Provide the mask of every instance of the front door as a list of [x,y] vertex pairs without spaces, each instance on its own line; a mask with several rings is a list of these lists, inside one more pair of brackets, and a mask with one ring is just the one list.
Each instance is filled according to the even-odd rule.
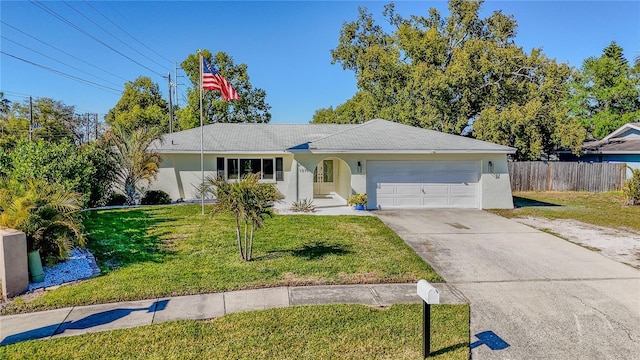
[[335,184],[334,180],[335,176],[334,167],[334,160],[324,160],[319,163],[314,172],[314,195],[326,195],[330,194],[335,191]]

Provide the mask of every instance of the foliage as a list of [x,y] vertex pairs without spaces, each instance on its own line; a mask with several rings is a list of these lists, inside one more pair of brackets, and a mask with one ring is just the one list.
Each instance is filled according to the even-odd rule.
[[413,282],[423,278],[429,281],[443,281],[406,243],[376,217],[299,215],[293,216],[274,215],[260,231],[260,245],[255,248],[253,257],[258,261],[246,262],[239,258],[237,246],[232,240],[235,234],[235,220],[231,213],[219,213],[212,217],[202,216],[200,204],[192,205],[152,207],[87,211],[84,223],[88,249],[94,254],[103,275],[75,285],[48,291],[38,299],[24,298],[24,304],[14,301],[2,314],[102,303],[267,287],[342,284]]
[[632,177],[626,181],[623,190],[625,197],[625,205],[640,205],[640,169],[634,169],[629,167],[632,173]]
[[68,190],[83,195],[83,202],[88,201],[91,192],[92,182],[101,181],[101,179],[95,179],[96,170],[85,152],[79,150],[67,140],[63,140],[58,143],[52,143],[41,139],[31,142],[23,138],[8,155],[11,163],[2,171],[10,178],[25,182],[32,180],[60,184]]
[[41,256],[50,262],[65,259],[68,253],[75,245],[84,246],[84,239],[82,233],[82,225],[78,210],[81,204],[80,195],[56,184],[49,184],[41,180],[33,180],[25,183],[12,179],[2,183],[0,187],[0,226],[17,229],[25,233],[27,238],[28,251],[39,249]]
[[141,205],[151,205],[170,204],[171,200],[170,195],[165,192],[161,190],[150,190],[145,192],[145,196],[141,199]]
[[21,103],[16,102],[12,103],[3,102],[2,111],[2,116],[0,116],[0,127],[2,131],[0,135],[2,143],[12,144],[16,142],[20,139],[25,139],[29,137],[30,127],[30,122],[32,117],[32,139],[42,139],[46,141],[55,143],[65,141],[69,141],[73,143],[79,143],[82,138],[82,130],[80,120],[75,114],[75,107],[66,105],[62,102],[49,98],[33,98],[31,107],[28,98]]
[[350,195],[347,202],[349,206],[358,205],[366,205],[367,203],[367,195],[365,194],[353,194],[351,195]]
[[[514,43],[517,26],[514,17],[498,11],[485,18],[480,17],[481,1],[450,0],[449,5],[449,17],[445,18],[433,7],[426,16],[413,15],[406,19],[395,13],[393,4],[386,5],[383,14],[394,31],[388,32],[376,23],[372,14],[360,7],[358,20],[345,23],[341,29],[338,47],[332,50],[333,63],[340,63],[344,69],[355,71],[359,91],[354,97],[335,109],[329,108],[316,111],[313,122],[359,123],[374,118],[383,118],[414,126],[457,134],[469,134],[472,130],[475,137],[517,147],[516,157],[520,159],[538,158],[540,153],[564,144],[577,152],[585,134],[568,119],[563,102],[568,97],[567,80],[573,73],[567,64],[559,64],[543,55],[540,49],[533,49],[529,55]],[[507,120],[519,124],[513,126]]]
[[[383,309],[355,304],[331,304],[333,305],[303,306],[234,313],[208,321],[183,320],[119,330],[91,333],[82,335],[23,342],[11,345],[0,347],[0,357],[7,360],[31,358],[48,359],[140,359],[391,359],[421,359],[422,309],[421,304],[397,304]],[[469,305],[436,305],[431,307],[432,331],[431,338],[432,360],[464,360],[470,358],[469,339]]]
[[[212,214],[222,211],[228,211],[232,212],[235,218],[236,230],[236,235],[239,252],[242,259],[248,261],[252,260],[252,254],[254,234],[255,229],[260,229],[264,224],[264,220],[266,216],[272,216],[272,207],[274,202],[283,198],[283,196],[273,184],[259,182],[260,174],[248,174],[238,181],[228,182],[222,178],[208,178],[205,185],[213,188],[211,191],[215,192],[216,203],[212,206]],[[240,233],[240,222],[244,222],[244,247],[243,247]],[[250,234],[247,233],[250,224]]]
[[[214,57],[209,50],[202,50],[202,54],[222,75],[233,87],[241,98],[237,101],[222,101],[220,91],[203,91],[203,124],[217,123],[268,123],[272,117],[268,110],[272,107],[266,103],[266,93],[263,89],[254,87],[249,81],[248,68],[246,64],[235,65],[232,58],[224,52],[217,52]],[[191,54],[181,63],[181,67],[189,78],[193,86],[187,89],[188,104],[177,112],[178,123],[181,130],[193,128],[199,126],[200,102],[200,82],[199,57],[197,53]]]
[[104,206],[106,202],[111,194],[116,175],[116,171],[117,165],[112,156],[107,142],[100,140],[82,146],[79,150],[86,160],[86,163],[92,167],[93,171],[93,175],[89,178],[85,179],[89,184],[89,194],[87,206],[90,207]]
[[113,193],[108,197],[105,203],[106,206],[119,206],[126,205],[128,200],[127,196],[124,195],[119,193]]
[[291,207],[290,209],[296,212],[315,212],[315,204],[314,204],[312,199],[310,199],[304,198],[306,199],[301,199],[293,202]]
[[160,91],[158,84],[153,82],[150,77],[140,76],[133,81],[125,83],[125,89],[120,99],[114,108],[110,109],[105,118],[108,125],[120,127],[129,132],[135,129],[143,127],[149,128],[154,127],[159,127],[166,131],[168,130],[169,116],[169,108]]
[[161,140],[160,128],[149,128],[143,127],[131,130],[117,124],[106,132],[105,139],[116,149],[111,154],[117,165],[116,172],[116,182],[121,192],[127,196],[127,205],[136,204],[143,190],[141,182],[150,185],[152,181],[156,179],[161,159],[161,155],[150,148],[152,142]]
[[616,129],[627,123],[637,122],[640,117],[640,63],[631,66],[623,54],[623,49],[613,41],[606,47],[600,57],[590,57],[584,61],[580,73],[576,75],[572,82],[573,96],[570,103],[571,115],[579,120],[593,138],[602,139]]

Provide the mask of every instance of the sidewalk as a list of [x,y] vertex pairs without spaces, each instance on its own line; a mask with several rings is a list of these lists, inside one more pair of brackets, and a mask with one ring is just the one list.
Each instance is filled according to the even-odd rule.
[[[284,287],[234,291],[221,293],[195,295],[74,307],[32,313],[4,316],[0,317],[0,345],[6,345],[26,340],[51,338],[140,326],[169,321],[185,319],[201,320],[214,318],[237,312],[292,306],[343,303],[352,303],[373,306],[389,306],[396,303],[420,303],[420,299],[416,294],[416,283],[408,284],[382,284]],[[451,304],[467,303],[462,297],[445,283],[434,284],[440,292],[440,303]]]

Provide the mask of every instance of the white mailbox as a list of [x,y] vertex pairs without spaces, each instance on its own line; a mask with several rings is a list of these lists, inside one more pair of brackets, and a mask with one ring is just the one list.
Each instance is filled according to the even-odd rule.
[[428,304],[439,304],[439,291],[425,280],[421,279],[417,284],[417,294]]

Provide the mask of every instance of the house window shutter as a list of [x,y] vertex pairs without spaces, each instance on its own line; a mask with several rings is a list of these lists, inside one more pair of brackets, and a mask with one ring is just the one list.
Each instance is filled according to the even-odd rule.
[[276,177],[276,181],[283,181],[284,179],[283,162],[283,158],[279,157],[275,159]]
[[216,167],[217,171],[217,176],[220,178],[224,178],[225,172],[225,168],[224,163],[225,165],[225,161],[224,157],[217,157],[217,163]]

